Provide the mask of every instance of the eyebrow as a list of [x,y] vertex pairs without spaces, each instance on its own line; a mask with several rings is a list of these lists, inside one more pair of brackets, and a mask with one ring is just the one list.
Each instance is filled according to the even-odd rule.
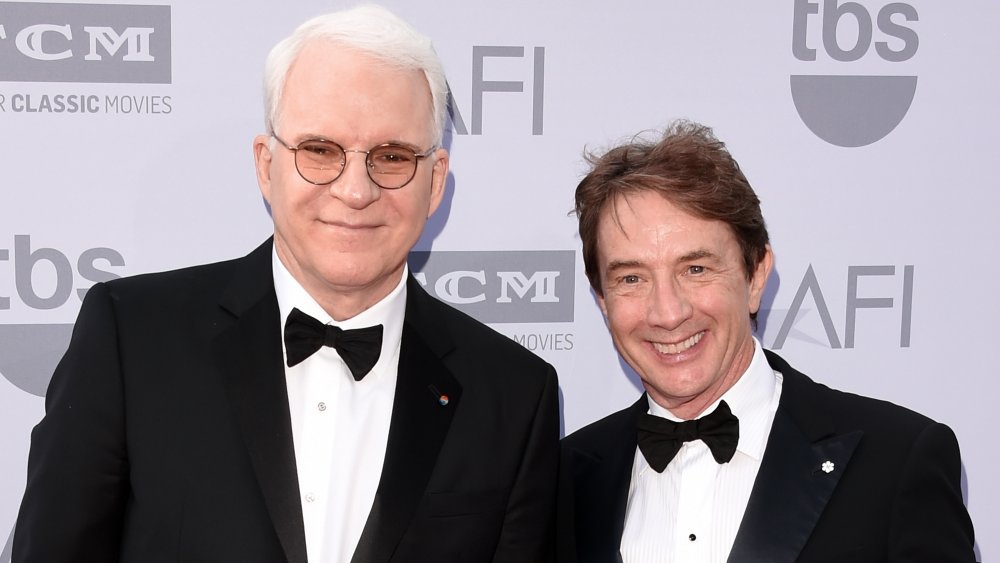
[[609,263],[606,269],[607,272],[610,273],[625,269],[629,269],[642,267],[643,263],[637,260],[614,260]]
[[699,249],[688,253],[680,257],[679,260],[681,262],[688,262],[700,260],[708,258],[712,259],[717,258],[716,254],[706,249]]
[[323,141],[332,141],[331,139],[323,135],[318,134],[310,132],[304,132],[299,134],[292,137],[291,140],[300,142],[309,141],[314,141],[318,140]]
[[[418,145],[405,141],[397,139],[390,139],[373,145],[365,150],[369,150],[376,147],[384,145],[393,145],[405,147],[417,153],[421,152],[423,150]],[[320,141],[331,142],[343,146],[340,142],[323,135],[310,133],[304,133],[296,143],[297,145],[307,141]]]
[[[641,260],[613,260],[606,266],[606,272],[611,273],[626,269],[640,268],[645,266]],[[706,249],[698,249],[681,256],[677,262],[691,262],[706,259],[716,259],[717,255],[713,252]]]

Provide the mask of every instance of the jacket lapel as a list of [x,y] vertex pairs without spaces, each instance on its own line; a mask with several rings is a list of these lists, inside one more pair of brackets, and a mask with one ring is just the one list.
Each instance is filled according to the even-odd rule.
[[230,286],[219,304],[230,316],[232,323],[223,328],[213,342],[214,357],[243,438],[267,508],[279,539],[289,563],[306,563],[306,552],[304,528],[299,493],[289,410],[282,361],[280,318],[271,270],[271,243],[270,239],[240,262]]
[[795,561],[812,532],[863,434],[859,431],[836,435],[833,421],[818,394],[820,387],[772,353],[766,352],[770,366],[783,374],[782,392],[759,472],[730,556],[729,561],[767,561],[771,563],[790,563]]
[[648,411],[648,403],[645,393],[631,407],[619,413],[589,450],[576,450],[572,464],[574,490],[573,495],[578,521],[575,528],[578,561],[582,563],[616,561],[620,560],[619,550],[624,527],[632,469],[637,443],[636,421],[641,414]]
[[373,506],[352,560],[356,563],[379,563],[389,561],[415,514],[425,491],[461,397],[462,387],[441,360],[454,347],[437,320],[433,307],[437,306],[411,276],[408,280],[406,311],[401,343],[397,381],[384,464]]

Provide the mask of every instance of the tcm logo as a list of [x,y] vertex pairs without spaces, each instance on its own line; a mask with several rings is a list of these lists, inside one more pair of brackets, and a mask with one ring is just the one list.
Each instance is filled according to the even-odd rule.
[[118,83],[164,84],[171,82],[171,29],[170,6],[159,6],[17,2],[0,2],[0,81]]
[[[893,131],[906,115],[915,94],[917,76],[836,74],[832,75],[791,75],[791,92],[796,109],[806,126],[817,136],[831,144],[843,147],[862,147],[878,141]],[[817,62],[820,51],[835,63],[854,63],[874,51],[872,56],[888,63],[898,63],[910,60],[918,50],[919,38],[911,24],[919,20],[917,10],[910,4],[898,2],[867,8],[859,2],[832,0],[794,0],[793,13],[792,53],[796,59],[809,63]]]
[[572,322],[574,318],[575,251],[446,251],[442,252],[410,252],[409,265],[415,277],[429,293],[485,323],[527,323]]
[[[13,271],[14,293],[10,295],[0,295],[0,316],[12,308],[12,300],[17,299],[19,309],[48,310],[59,308],[71,302],[75,306],[80,302],[91,284],[120,277],[114,270],[125,266],[124,257],[112,248],[93,248],[84,250],[74,262],[63,252],[54,248],[32,248],[31,235],[15,235],[13,252],[5,248],[0,248],[0,267]],[[43,396],[56,364],[68,347],[73,324],[0,324],[0,374],[17,387],[34,395]],[[86,283],[86,287],[77,286],[81,281]]]
[[[530,119],[524,119],[525,126],[529,120],[532,135],[543,135],[545,52],[545,47],[534,47],[529,55],[525,55],[525,46],[473,46],[472,59],[471,102],[471,135],[483,135],[484,102],[488,93],[512,93],[524,96],[525,86],[524,76],[530,73],[531,81],[530,103],[531,111]],[[517,71],[492,71],[490,75],[506,72],[508,77],[520,76],[522,80],[485,80],[488,65],[499,63],[495,59],[516,59]],[[448,108],[452,123],[457,135],[470,135],[470,127],[466,125],[458,102],[449,88]],[[503,119],[503,123],[509,123],[511,119]]]

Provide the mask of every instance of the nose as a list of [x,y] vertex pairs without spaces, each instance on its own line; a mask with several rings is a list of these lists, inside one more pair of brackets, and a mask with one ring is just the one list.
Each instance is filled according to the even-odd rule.
[[674,277],[664,280],[659,280],[655,283],[649,302],[647,313],[647,320],[650,325],[669,330],[673,330],[678,328],[693,315],[693,307],[688,294],[684,287]]
[[329,191],[332,196],[339,199],[352,209],[363,209],[381,198],[381,188],[373,182],[368,174],[366,154],[360,151],[346,151],[346,158],[345,167],[340,177],[329,185]]

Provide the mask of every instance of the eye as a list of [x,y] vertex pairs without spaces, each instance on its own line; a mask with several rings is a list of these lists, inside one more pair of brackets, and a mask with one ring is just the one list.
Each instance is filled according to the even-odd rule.
[[640,279],[638,275],[627,275],[622,277],[622,283],[627,284],[634,284],[639,283]]
[[335,144],[321,141],[305,141],[299,145],[299,150],[304,152],[310,156],[318,158],[329,159],[337,159],[343,154],[342,150]]
[[688,273],[690,274],[697,275],[701,274],[705,272],[705,267],[698,265],[692,265],[688,267]]
[[390,145],[377,148],[371,152],[371,159],[375,165],[402,165],[408,164],[415,159],[415,153],[406,147]]

